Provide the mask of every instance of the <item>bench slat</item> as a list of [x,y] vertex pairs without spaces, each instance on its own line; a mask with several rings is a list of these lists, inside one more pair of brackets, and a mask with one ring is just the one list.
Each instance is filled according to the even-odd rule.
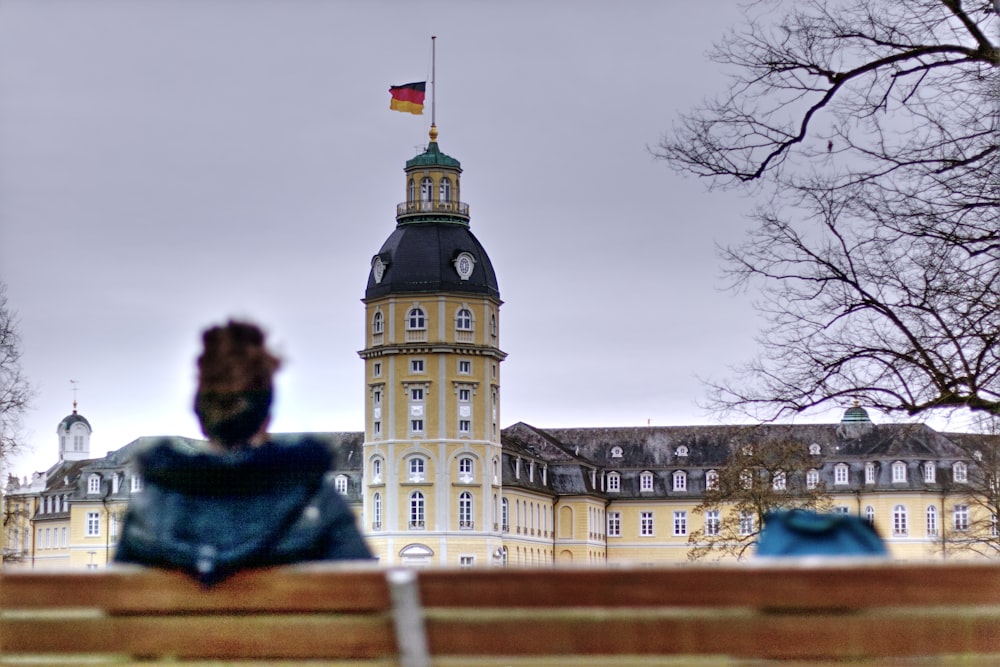
[[251,656],[260,659],[317,659],[334,656],[344,659],[365,659],[391,657],[397,653],[390,618],[377,615],[288,615],[284,614],[244,616],[201,615],[151,617],[125,616],[78,618],[71,614],[68,618],[27,618],[20,615],[3,616],[3,654],[43,654],[78,653],[116,654],[140,658],[144,656],[210,659],[227,659]]
[[543,613],[530,610],[455,611],[431,610],[426,620],[431,654],[449,657],[575,655],[717,655],[775,660],[860,659],[878,657],[899,657],[970,653],[1000,654],[1000,607],[981,610],[959,609],[946,611],[934,610],[925,613],[887,608],[860,614],[819,613],[807,615],[773,615],[735,609],[723,612],[680,608],[665,613],[617,610],[547,610]]
[[117,567],[97,572],[17,572],[3,575],[3,584],[0,588],[0,609],[47,609],[91,607],[112,612],[148,613],[190,611],[262,612],[266,611],[289,612],[304,610],[331,611],[379,611],[391,608],[384,570],[373,567],[338,567],[326,565],[310,565],[260,569],[241,572],[213,587],[209,594],[189,576],[179,572],[128,567]]
[[847,609],[893,606],[1000,604],[1000,569],[994,564],[935,564],[905,565],[884,563],[868,566],[847,565],[795,567],[785,564],[766,567],[724,566],[606,570],[570,569],[512,569],[501,574],[488,570],[428,570],[420,572],[419,583],[422,604],[427,607],[548,607],[559,606],[590,607],[743,607],[795,609]]

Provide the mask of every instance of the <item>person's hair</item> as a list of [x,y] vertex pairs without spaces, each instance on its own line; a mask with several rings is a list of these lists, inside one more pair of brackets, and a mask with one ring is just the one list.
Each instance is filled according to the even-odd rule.
[[245,444],[261,427],[269,416],[273,390],[273,377],[281,361],[266,348],[264,333],[257,325],[247,322],[231,320],[225,325],[212,327],[202,332],[203,350],[197,361],[199,374],[195,408],[205,435],[226,447],[235,447]]

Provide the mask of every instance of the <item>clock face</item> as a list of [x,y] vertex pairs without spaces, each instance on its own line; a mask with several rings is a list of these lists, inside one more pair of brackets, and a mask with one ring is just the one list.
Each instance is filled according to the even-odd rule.
[[380,257],[376,257],[373,263],[373,273],[376,283],[380,283],[384,275],[385,271],[385,265]]
[[455,269],[459,276],[463,280],[468,280],[472,274],[475,264],[475,260],[472,255],[466,252],[463,252],[458,255],[454,262]]

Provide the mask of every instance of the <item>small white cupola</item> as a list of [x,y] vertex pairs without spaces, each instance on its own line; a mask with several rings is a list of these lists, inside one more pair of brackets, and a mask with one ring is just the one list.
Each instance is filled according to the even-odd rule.
[[57,435],[59,439],[59,461],[77,461],[90,459],[90,438],[92,429],[87,419],[77,413],[77,403],[74,399],[72,414],[64,418],[57,427]]

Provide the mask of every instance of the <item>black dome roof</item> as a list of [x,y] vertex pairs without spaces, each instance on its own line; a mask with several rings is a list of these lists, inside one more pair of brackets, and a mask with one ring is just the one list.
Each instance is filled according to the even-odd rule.
[[[374,269],[370,272],[366,292],[366,299],[407,292],[461,292],[490,295],[499,299],[499,290],[494,268],[484,248],[465,224],[420,222],[412,224],[399,224],[383,245],[373,262],[380,258],[385,268],[381,282],[376,282]],[[474,269],[467,280],[461,279],[453,263],[461,252],[469,253],[474,259]]]
[[80,415],[74,410],[74,412],[63,419],[57,428],[57,432],[68,431],[75,423],[83,423],[91,433],[93,429],[87,419]]

